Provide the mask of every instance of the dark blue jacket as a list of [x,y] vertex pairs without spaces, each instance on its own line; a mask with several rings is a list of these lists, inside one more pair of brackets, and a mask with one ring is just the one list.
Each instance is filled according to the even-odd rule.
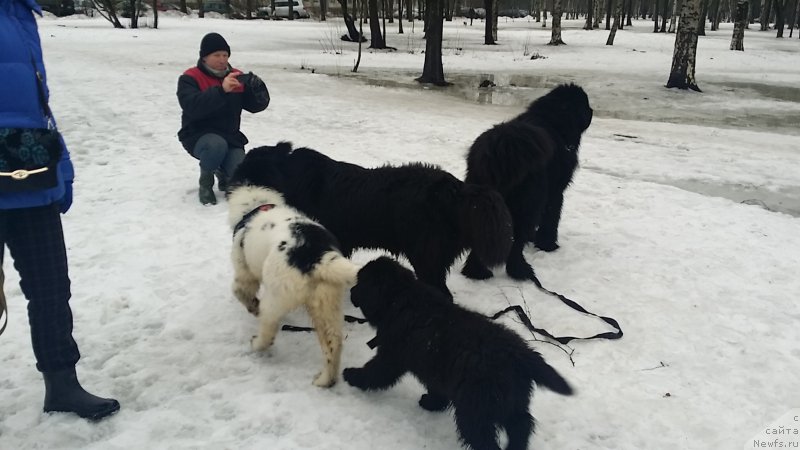
[[[39,72],[46,78],[37,26],[33,12],[41,14],[41,10],[34,0],[0,0],[0,81],[0,128],[47,128],[47,120],[40,104],[34,66],[34,61]],[[62,140],[62,158],[58,166],[59,174],[59,183],[56,187],[44,190],[12,193],[0,192],[0,210],[41,206],[61,201],[67,190],[66,182],[70,190],[74,174],[68,152]],[[45,91],[48,96],[47,86],[45,82]]]

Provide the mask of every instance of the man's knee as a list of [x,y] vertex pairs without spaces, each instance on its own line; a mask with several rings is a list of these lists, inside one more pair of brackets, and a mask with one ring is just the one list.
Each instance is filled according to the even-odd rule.
[[214,170],[220,165],[225,158],[228,151],[228,145],[226,140],[217,134],[209,133],[202,136],[195,145],[193,154],[200,162],[202,167],[208,170]]

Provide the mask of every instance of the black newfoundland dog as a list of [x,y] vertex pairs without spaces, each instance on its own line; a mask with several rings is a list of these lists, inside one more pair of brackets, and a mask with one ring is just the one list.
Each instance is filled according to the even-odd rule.
[[[571,182],[578,163],[578,152],[582,134],[590,125],[593,114],[586,93],[577,84],[559,86],[532,103],[525,112],[510,121],[496,125],[479,136],[468,151],[466,182],[495,188],[504,198],[513,218],[514,241],[506,263],[506,272],[514,279],[531,279],[534,275],[533,269],[525,260],[522,252],[526,243],[532,240],[539,249],[550,252],[557,249],[558,229],[563,203],[563,192]],[[475,280],[488,278],[493,275],[479,255],[471,252],[462,273]]]
[[338,238],[343,255],[348,256],[357,248],[385,249],[396,255],[401,254],[407,257],[420,279],[450,295],[445,282],[450,266],[465,250],[470,249],[487,265],[494,266],[501,264],[506,260],[512,241],[511,216],[501,196],[491,187],[466,184],[435,166],[417,163],[395,167],[387,166],[370,169],[332,159],[310,148],[293,149],[290,143],[283,142],[274,147],[266,146],[250,150],[232,178],[231,185],[252,184],[269,187],[283,193],[288,204],[317,220]]
[[377,347],[377,354],[361,368],[346,368],[343,373],[344,381],[363,390],[379,390],[391,387],[407,372],[411,372],[428,390],[420,399],[418,404],[426,410],[441,411],[452,405],[459,435],[464,445],[475,450],[497,449],[497,426],[504,428],[508,437],[508,449],[525,450],[535,423],[528,410],[534,383],[564,395],[572,395],[572,390],[568,383],[514,332],[482,315],[456,305],[438,291],[416,280],[413,273],[388,257],[381,257],[365,265],[358,273],[358,282],[351,290],[351,300],[362,312],[377,334],[373,342]]

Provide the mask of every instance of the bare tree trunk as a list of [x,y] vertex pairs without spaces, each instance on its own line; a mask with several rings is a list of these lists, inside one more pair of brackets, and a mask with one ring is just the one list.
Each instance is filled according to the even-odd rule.
[[793,13],[792,18],[790,22],[790,30],[789,37],[791,38],[793,34],[793,32],[794,26],[797,22],[798,15],[800,15],[800,2],[797,0],[795,0],[795,6],[793,9]]
[[[492,0],[492,9],[494,13],[492,17],[492,33],[493,41],[496,42],[498,41],[498,21],[499,15],[498,17],[499,7],[498,0]],[[488,15],[487,18],[488,21]]]
[[730,50],[744,51],[743,41],[745,28],[749,6],[747,0],[738,0],[736,6],[734,29],[730,47]]
[[585,30],[593,30],[593,16],[594,4],[595,0],[587,0],[587,11],[585,24],[583,28]]
[[760,31],[767,31],[769,28],[769,22],[772,0],[762,0],[761,6],[760,25]]
[[676,33],[676,24],[678,16],[678,12],[681,8],[683,0],[675,0],[673,5],[673,9],[669,27],[668,29],[668,33]]
[[442,58],[443,16],[444,5],[446,0],[427,0],[426,11],[426,21],[428,25],[426,36],[426,48],[424,65],[422,75],[415,80],[422,83],[431,83],[440,86],[449,85],[444,76]]
[[776,19],[775,28],[777,29],[777,33],[776,38],[783,38],[783,36],[785,25],[785,19],[789,12],[787,9],[790,5],[788,0],[777,0],[776,5],[775,3]]
[[610,45],[613,46],[615,36],[616,32],[619,27],[621,11],[620,3],[624,0],[614,0],[615,5],[614,20],[607,40],[606,45]]
[[326,21],[327,19],[328,7],[328,0],[320,0],[320,21]]
[[383,49],[387,47],[381,32],[381,28],[378,13],[378,5],[377,0],[368,0],[369,14],[369,20],[371,36],[371,43],[369,48],[378,49]]
[[[354,67],[352,71],[357,72],[360,63],[362,52],[362,42],[364,41],[363,36],[363,21],[359,21],[359,28],[358,32],[359,36],[358,43],[358,55],[357,60]],[[357,0],[353,0],[353,8],[354,12],[358,12]]]
[[[290,0],[288,2],[288,20],[294,20],[294,10],[293,6],[294,2]],[[226,0],[226,4],[228,5],[228,11],[230,11],[229,4],[230,4],[230,0]]]
[[632,22],[633,6],[633,0],[630,0],[628,4],[627,15],[626,23],[625,26],[633,26]]
[[[204,1],[202,0],[197,0],[198,8],[198,17],[200,18],[204,18],[205,11],[204,8]],[[274,11],[274,4],[273,7],[272,11]]]
[[697,85],[695,77],[696,54],[698,37],[697,32],[700,13],[700,0],[684,0],[682,5],[679,24],[677,32],[672,64],[668,81],[665,87],[670,88],[689,89],[701,92]]
[[658,20],[659,0],[655,0],[654,10],[652,16],[654,23],[654,27],[653,32],[656,33],[658,32],[658,28],[659,22]]
[[[341,4],[341,9],[342,15],[343,17],[347,17],[348,13],[347,0],[339,0],[340,6]],[[274,4],[273,6],[273,12],[274,10]]]
[[399,24],[398,34],[404,34],[402,21],[403,17],[403,4],[402,0],[398,0],[398,26]]
[[698,27],[697,31],[699,36],[705,36],[705,25],[708,7],[708,0],[701,0],[701,8],[698,23]]
[[607,0],[606,3],[606,19],[605,28],[606,30],[610,30],[611,23],[612,5],[612,0]]
[[494,0],[484,0],[484,8],[486,11],[485,23],[484,42],[485,45],[495,45],[496,43],[492,30],[492,19],[496,14],[493,8]]
[[600,25],[599,25],[602,15],[603,2],[600,0],[595,0],[594,6],[595,6],[594,14],[593,29],[598,29]]
[[158,7],[158,0],[152,0],[153,20],[153,28],[156,29],[158,28],[158,10],[157,5]]
[[717,31],[718,20],[720,5],[720,0],[712,0],[709,8],[710,12],[709,17],[711,24],[710,31]]
[[189,13],[188,12],[187,7],[187,1],[185,0],[180,0],[179,5],[180,11],[185,14]]
[[662,20],[661,27],[659,31],[659,32],[664,33],[666,33],[667,21],[667,17],[669,10],[669,5],[670,1],[668,0],[664,0],[663,4],[662,15]]
[[561,37],[561,27],[562,5],[562,0],[553,0],[552,22],[551,39],[547,45],[565,45],[565,43]]

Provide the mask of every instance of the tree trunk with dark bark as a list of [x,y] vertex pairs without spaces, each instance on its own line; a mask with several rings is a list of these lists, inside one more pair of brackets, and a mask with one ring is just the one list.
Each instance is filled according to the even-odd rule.
[[565,42],[562,40],[561,33],[562,0],[553,0],[552,22],[551,37],[550,42],[546,45],[565,45]]
[[615,5],[614,18],[613,24],[611,29],[607,40],[606,45],[613,45],[616,32],[619,27],[621,11],[620,3],[624,0],[614,0]]
[[593,30],[593,11],[595,7],[594,4],[595,0],[587,0],[587,11],[585,24],[583,28],[585,30]]
[[730,50],[744,51],[743,41],[749,6],[747,0],[739,0],[736,5],[734,28],[732,39],[730,46]]
[[771,10],[772,0],[763,0],[761,5],[760,24],[760,31],[767,31],[769,28],[769,21],[771,14]]
[[668,81],[665,87],[670,88],[689,89],[701,92],[697,85],[695,77],[696,55],[698,38],[697,31],[699,25],[700,9],[700,0],[684,0],[681,10],[679,24],[677,32],[672,64]]
[[369,13],[369,21],[371,36],[371,44],[368,48],[379,49],[387,48],[381,31],[381,27],[378,14],[378,4],[377,0],[368,0]]
[[486,12],[485,22],[484,45],[495,45],[496,43],[492,30],[492,17],[497,14],[493,9],[494,0],[484,0],[484,8]]
[[428,27],[426,34],[426,48],[424,65],[422,75],[415,80],[422,83],[430,83],[440,86],[444,86],[449,84],[444,77],[442,56],[443,18],[444,6],[446,0],[427,0],[426,5],[426,20]]

